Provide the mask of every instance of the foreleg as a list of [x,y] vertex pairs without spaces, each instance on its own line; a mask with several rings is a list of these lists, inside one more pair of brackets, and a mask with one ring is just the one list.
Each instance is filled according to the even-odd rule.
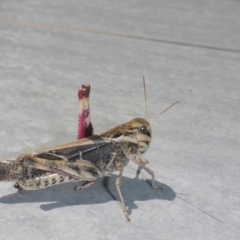
[[155,186],[155,177],[154,172],[145,166],[146,162],[147,161],[142,160],[139,156],[137,156],[131,159],[131,160],[140,166],[152,176],[151,186],[155,189],[158,190],[162,190],[163,192],[163,188]]

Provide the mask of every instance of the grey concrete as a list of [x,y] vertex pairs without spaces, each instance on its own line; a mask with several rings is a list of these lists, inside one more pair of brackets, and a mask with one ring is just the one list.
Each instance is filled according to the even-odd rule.
[[128,1],[113,1],[105,0],[81,1],[72,0],[66,1],[62,0],[27,1],[21,4],[16,0],[15,1],[3,0],[0,7],[1,15],[1,19],[10,20],[26,21],[29,23],[46,24],[72,28],[84,29],[101,32],[144,37],[169,41],[180,42],[186,44],[197,44],[205,46],[213,46],[221,48],[236,49],[240,51],[240,23],[239,18],[240,8],[239,1],[209,0],[201,0],[193,1],[189,0],[171,1],[167,0],[161,1],[143,1],[145,0],[138,1],[134,0]]
[[[96,134],[136,117],[144,117],[145,111],[142,84],[142,75],[146,77],[150,119],[176,100],[180,100],[179,104],[163,115],[153,126],[153,140],[146,157],[150,162],[149,167],[155,171],[157,184],[165,189],[161,193],[150,188],[144,179],[149,178],[148,174],[142,171],[138,179],[136,175],[137,166],[131,163],[126,169],[122,183],[122,190],[130,213],[131,223],[126,222],[117,201],[118,196],[114,185],[115,175],[108,180],[108,188],[104,188],[104,179],[100,179],[97,184],[81,192],[72,191],[75,184],[68,184],[34,192],[18,192],[13,187],[13,183],[0,182],[0,207],[1,211],[0,232],[1,239],[184,239],[238,239],[240,234],[239,226],[240,214],[240,166],[239,162],[240,148],[239,106],[240,102],[240,53],[234,50],[240,50],[239,31],[239,1],[153,1],[149,2],[127,1],[111,4],[105,1],[86,3],[78,1],[11,1],[7,0],[0,3],[0,111],[1,161],[6,159],[54,145],[75,140],[76,136],[78,107],[77,102],[77,88],[84,82],[88,82],[92,85],[91,100],[92,119]],[[188,46],[113,36],[105,33],[113,33],[186,43]],[[195,43],[209,48],[194,47]],[[102,34],[95,34],[91,31],[98,31]],[[89,30],[89,34],[80,30]]]

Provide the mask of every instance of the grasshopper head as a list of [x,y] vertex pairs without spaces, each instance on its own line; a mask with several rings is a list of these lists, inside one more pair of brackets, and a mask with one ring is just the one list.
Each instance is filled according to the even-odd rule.
[[[142,154],[147,150],[149,145],[151,141],[151,128],[149,123],[147,120],[140,118],[135,118],[129,122],[125,123],[114,128],[109,130],[101,135],[101,137],[109,138],[114,139],[120,142],[123,148],[127,151],[130,149],[131,154],[138,154],[138,153]],[[131,147],[134,146],[136,147]]]
[[137,140],[137,146],[139,153],[143,154],[144,153],[146,152],[148,148],[151,141],[151,137],[152,133],[151,131],[151,127],[148,121],[142,118],[135,118],[129,122],[129,126],[130,126],[129,130],[133,133],[133,137]]

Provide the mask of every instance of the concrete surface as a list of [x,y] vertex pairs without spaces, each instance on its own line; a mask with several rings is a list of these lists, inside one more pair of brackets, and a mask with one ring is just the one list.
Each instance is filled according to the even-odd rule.
[[96,133],[100,133],[119,124],[145,115],[142,76],[147,80],[148,110],[150,119],[177,99],[180,103],[163,115],[153,126],[153,141],[145,157],[150,161],[149,167],[155,172],[157,185],[162,186],[165,191],[159,192],[151,189],[145,180],[150,177],[144,170],[136,177],[137,166],[132,163],[126,168],[122,184],[122,191],[130,213],[131,223],[126,222],[117,201],[118,197],[114,184],[116,174],[108,180],[102,178],[93,186],[81,192],[75,192],[73,183],[33,192],[18,192],[13,187],[13,183],[0,182],[0,239],[187,239],[238,239],[240,234],[239,224],[240,218],[240,129],[239,125],[240,117],[240,2],[232,0],[228,1],[120,1],[92,1],[88,4],[84,1],[13,1],[9,0],[0,2],[0,111],[1,161],[26,153],[74,140],[76,139],[78,106],[77,89],[84,82],[88,82],[92,85],[91,98],[91,114]]

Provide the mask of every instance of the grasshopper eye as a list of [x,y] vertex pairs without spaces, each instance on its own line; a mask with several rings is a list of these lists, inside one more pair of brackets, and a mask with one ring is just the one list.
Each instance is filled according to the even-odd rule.
[[139,128],[140,132],[150,137],[151,137],[151,135],[146,126],[145,125],[141,125]]

